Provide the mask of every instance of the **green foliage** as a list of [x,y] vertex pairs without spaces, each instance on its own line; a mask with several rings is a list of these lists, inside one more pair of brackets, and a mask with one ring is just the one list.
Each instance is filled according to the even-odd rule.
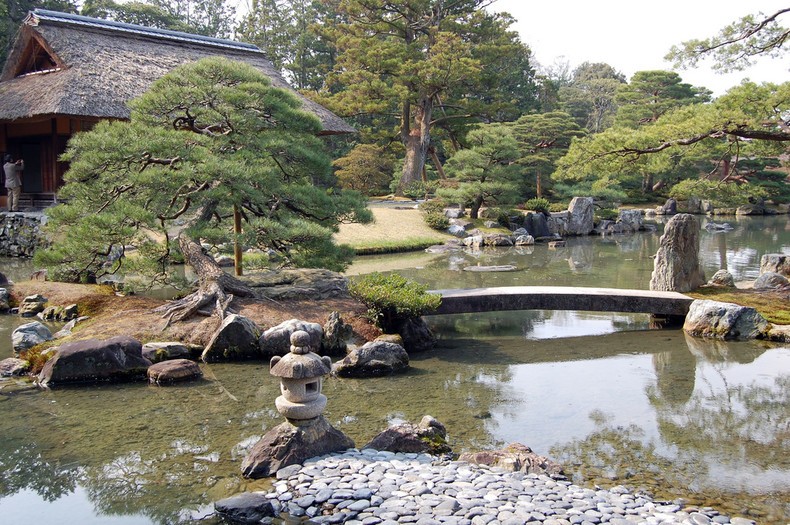
[[419,208],[425,222],[430,228],[440,231],[446,231],[450,224],[449,219],[445,216],[444,211],[446,203],[440,199],[434,199],[420,204]]
[[545,213],[550,211],[551,205],[548,199],[542,198],[533,198],[526,201],[524,206],[526,210],[530,210]]
[[181,234],[217,245],[233,239],[231,217],[235,207],[243,218],[243,233],[238,240],[246,247],[278,251],[286,264],[342,269],[354,254],[349,248],[335,246],[331,238],[341,222],[372,220],[361,195],[333,188],[330,164],[316,135],[321,128],[317,117],[302,110],[299,101],[290,93],[271,86],[267,78],[249,65],[212,58],[178,68],[156,82],[146,94],[131,103],[131,121],[100,122],[92,131],[75,135],[63,159],[71,163],[60,195],[65,202],[48,210],[50,220],[46,228],[55,242],[51,248],[36,252],[37,263],[53,268],[53,274],[70,276],[69,280],[80,280],[82,275],[102,276],[128,266],[161,281],[172,281],[173,238]]
[[386,189],[392,178],[394,167],[394,159],[383,148],[368,144],[358,144],[345,156],[334,161],[333,166],[337,168],[336,175],[341,187],[357,191],[368,196],[380,194],[382,190]]
[[405,319],[417,317],[438,308],[441,302],[441,296],[427,293],[427,287],[405,278],[397,274],[383,274],[376,272],[351,281],[349,285],[349,293],[368,307],[369,314],[381,329],[389,333],[395,331],[398,325]]
[[765,56],[779,59],[787,53],[788,29],[780,23],[790,12],[786,7],[768,15],[761,13],[748,15],[722,28],[716,36],[705,39],[695,39],[684,42],[679,46],[673,46],[665,59],[674,62],[674,67],[695,67],[701,59],[708,57],[713,58],[713,69],[723,72],[742,70],[753,64],[756,57]]
[[567,151],[574,138],[584,136],[587,132],[578,126],[571,116],[566,113],[558,111],[545,113],[525,115],[512,124],[513,133],[518,143],[519,151],[519,157],[516,162],[521,166],[524,174],[535,180],[534,192],[541,198],[545,191],[556,163]]
[[704,88],[695,87],[687,83],[683,83],[681,77],[675,72],[659,70],[652,71],[639,71],[634,74],[629,84],[620,85],[616,98],[619,107],[616,116],[616,124],[634,129],[640,125],[653,122],[673,108],[709,101],[711,92]]
[[593,63],[585,62],[575,69],[569,85],[560,87],[558,94],[562,110],[571,115],[579,126],[583,126],[591,133],[598,133],[612,125],[617,108],[616,95],[620,86],[626,82],[625,76],[606,63]]
[[560,202],[555,202],[550,204],[549,208],[549,212],[560,212],[567,211],[569,206],[569,204],[568,203]]
[[405,154],[398,193],[420,179],[429,147],[436,146],[433,134],[440,127],[442,136],[457,145],[468,127],[482,119],[489,121],[514,118],[524,110],[534,106],[534,72],[529,63],[529,49],[519,41],[516,32],[507,30],[513,21],[509,16],[488,12],[486,0],[465,0],[450,2],[415,0],[380,3],[363,0],[342,0],[336,3],[338,17],[325,26],[327,35],[337,47],[336,63],[315,99],[341,115],[353,115],[364,142],[390,143],[394,135],[399,138]]
[[615,220],[619,217],[619,212],[617,209],[609,208],[600,208],[595,210],[594,221],[597,222],[601,220]]
[[786,149],[787,133],[782,131],[783,122],[782,109],[790,105],[790,83],[761,85],[745,82],[711,103],[686,105],[669,110],[654,123],[634,129],[615,126],[588,138],[574,141],[566,156],[559,161],[554,177],[556,181],[566,185],[577,185],[583,182],[587,185],[612,188],[621,191],[641,184],[643,194],[653,191],[654,179],[670,187],[685,178],[697,178],[702,173],[708,174],[728,166],[733,173],[743,158],[780,156]]
[[517,173],[512,163],[518,156],[517,144],[510,127],[499,124],[479,125],[467,135],[469,148],[460,150],[445,165],[446,172],[456,183],[455,187],[440,188],[437,193],[450,202],[456,202],[470,207],[470,218],[477,219],[480,208],[485,205],[514,203],[518,197]]
[[670,192],[670,196],[678,200],[687,200],[692,197],[702,200],[710,201],[715,207],[735,207],[759,200],[765,197],[766,193],[764,189],[750,184],[739,184],[731,182],[714,181],[703,179],[687,179],[673,186]]

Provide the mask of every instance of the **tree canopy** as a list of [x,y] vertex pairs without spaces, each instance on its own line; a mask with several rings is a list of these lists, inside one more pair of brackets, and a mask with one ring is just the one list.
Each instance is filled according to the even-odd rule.
[[790,15],[790,6],[767,15],[760,13],[747,15],[721,29],[717,35],[709,38],[685,41],[679,46],[673,46],[665,58],[673,62],[675,67],[695,67],[702,58],[712,57],[714,69],[723,72],[742,70],[753,64],[756,57],[765,56],[779,59],[787,53],[787,46],[790,41],[790,29],[779,22],[782,20],[786,21]]
[[49,210],[49,230],[55,242],[50,248],[37,252],[38,261],[53,268],[53,275],[72,280],[96,277],[128,267],[127,271],[142,272],[162,281],[172,280],[170,263],[182,257],[199,272],[202,289],[175,314],[178,319],[215,300],[227,300],[225,292],[248,294],[249,290],[225,274],[201,251],[198,241],[216,244],[234,240],[231,217],[235,208],[243,220],[243,233],[234,238],[246,246],[279,253],[285,264],[341,269],[351,257],[351,250],[334,245],[332,235],[342,221],[369,221],[371,217],[360,195],[335,189],[328,158],[316,134],[321,129],[317,117],[302,110],[299,101],[287,91],[272,87],[266,77],[249,65],[212,58],[179,67],[156,82],[146,94],[132,102],[131,121],[106,121],[72,139],[64,159],[71,163],[60,196],[65,202]]

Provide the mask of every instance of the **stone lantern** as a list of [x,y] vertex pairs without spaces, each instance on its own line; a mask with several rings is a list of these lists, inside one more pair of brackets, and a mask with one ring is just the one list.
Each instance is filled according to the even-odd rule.
[[270,362],[270,374],[279,378],[281,394],[275,401],[276,409],[288,420],[269,430],[252,448],[242,462],[241,468],[244,476],[255,479],[272,475],[285,466],[302,463],[309,458],[353,448],[355,443],[342,432],[332,427],[322,414],[328,400],[322,393],[323,377],[331,371],[331,360],[328,356],[321,357],[311,351],[309,334],[304,331],[296,331],[290,336],[291,346],[290,353],[272,358]]
[[327,356],[321,357],[310,350],[310,335],[304,331],[295,331],[290,338],[291,344],[290,353],[282,357],[278,356],[272,357],[270,364],[270,374],[280,378],[281,395],[274,402],[279,413],[286,417],[288,421],[296,425],[305,424],[321,415],[327,403],[327,398],[322,393],[323,377],[331,371],[331,359]]

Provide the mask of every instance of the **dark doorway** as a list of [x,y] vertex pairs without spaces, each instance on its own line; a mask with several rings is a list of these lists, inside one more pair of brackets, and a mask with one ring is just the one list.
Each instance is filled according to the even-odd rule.
[[42,193],[44,190],[42,173],[41,150],[41,145],[38,143],[24,143],[20,145],[21,157],[25,163],[23,175],[23,193]]

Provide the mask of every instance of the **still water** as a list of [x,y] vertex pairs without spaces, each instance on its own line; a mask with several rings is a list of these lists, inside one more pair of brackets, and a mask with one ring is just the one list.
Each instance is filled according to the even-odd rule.
[[[413,356],[409,374],[379,379],[328,379],[325,386],[328,419],[361,446],[390,423],[432,414],[447,426],[454,449],[458,452],[519,441],[563,463],[575,481],[589,486],[625,484],[663,498],[682,497],[694,504],[714,506],[731,515],[749,516],[763,523],[784,524],[790,519],[790,347],[772,344],[707,342],[687,337],[679,330],[649,331],[647,316],[538,311],[428,318],[441,338],[438,349]],[[211,501],[245,490],[266,489],[267,481],[248,482],[239,475],[240,458],[262,433],[281,421],[272,403],[280,390],[264,363],[202,365],[205,376],[201,382],[165,388],[142,384],[73,388],[0,395],[0,515],[6,523],[73,523],[162,524],[192,522],[210,512]],[[626,237],[575,239],[563,251],[537,246],[529,250],[506,249],[439,256],[424,254],[365,259],[352,267],[352,273],[392,269],[436,288],[542,284],[647,288],[659,233]],[[756,278],[762,253],[790,252],[790,224],[785,217],[733,221],[736,231],[715,235],[702,231],[703,260],[708,276],[725,264],[739,281]],[[8,316],[0,318],[0,357],[10,356],[10,329],[21,321]],[[519,271],[501,274],[465,272],[462,267],[479,264],[515,264]],[[0,260],[3,271],[13,274],[8,260]]]

